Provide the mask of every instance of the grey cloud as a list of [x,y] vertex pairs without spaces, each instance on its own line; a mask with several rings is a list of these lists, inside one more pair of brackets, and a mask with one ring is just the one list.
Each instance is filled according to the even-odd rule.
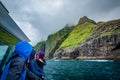
[[[32,25],[32,27],[37,29],[40,34],[42,34],[42,39],[40,40],[46,39],[48,35],[53,33],[64,27],[67,24],[77,24],[78,20],[83,16],[87,16],[92,19],[96,21],[107,21],[107,20],[120,18],[120,0],[28,0],[5,0],[1,1],[3,2],[9,11],[12,16],[15,20],[20,21],[26,22]],[[36,42],[40,41],[39,39],[35,39]],[[23,25],[19,26],[22,27],[22,26]],[[33,43],[35,43],[34,41]]]

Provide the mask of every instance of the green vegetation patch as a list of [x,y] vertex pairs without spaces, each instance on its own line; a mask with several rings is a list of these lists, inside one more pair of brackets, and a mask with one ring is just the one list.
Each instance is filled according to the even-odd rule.
[[120,34],[120,29],[116,30],[114,30],[112,31],[106,32],[100,35],[100,37],[111,35],[116,34]]
[[84,40],[89,37],[92,33],[92,32],[96,25],[92,23],[88,22],[80,25],[77,25],[77,27],[73,29],[73,31],[69,34],[68,38],[64,41],[60,47],[61,48],[68,47],[72,47],[77,46]]
[[36,50],[38,50],[41,46],[45,44],[45,41],[42,41],[38,43],[34,48]]
[[66,38],[69,34],[73,28],[74,27],[66,27],[68,26],[65,27],[54,34],[48,36],[48,38],[46,42],[46,54],[50,54],[48,53],[52,52],[53,49],[58,48],[61,44]]
[[101,37],[115,34],[120,34],[120,19],[116,20],[112,20],[105,23],[100,26],[99,25],[97,30],[94,30],[98,33],[100,33],[100,37],[99,35],[98,38]]

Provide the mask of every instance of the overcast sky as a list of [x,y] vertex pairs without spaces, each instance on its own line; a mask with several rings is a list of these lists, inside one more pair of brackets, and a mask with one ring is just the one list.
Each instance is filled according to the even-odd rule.
[[31,42],[34,46],[37,42],[44,40],[46,40],[48,35],[54,33],[59,30],[63,28],[66,24],[77,24],[80,18],[84,16],[86,16],[91,19],[92,19],[97,22],[100,21],[107,21],[113,19],[119,19],[120,17],[120,0],[1,0],[10,13],[10,15],[22,30],[28,37],[31,41]]

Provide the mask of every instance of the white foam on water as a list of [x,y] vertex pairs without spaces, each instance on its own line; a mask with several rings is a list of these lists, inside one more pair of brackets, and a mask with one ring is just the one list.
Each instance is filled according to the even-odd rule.
[[59,60],[53,60],[56,61],[61,61]]
[[83,60],[86,61],[90,61],[101,62],[113,62],[113,60]]

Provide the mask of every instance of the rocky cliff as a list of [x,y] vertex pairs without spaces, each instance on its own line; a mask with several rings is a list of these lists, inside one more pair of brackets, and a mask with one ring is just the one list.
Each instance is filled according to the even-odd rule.
[[80,19],[78,23],[75,27],[69,28],[71,27],[66,27],[63,29],[59,31],[54,34],[48,36],[48,38],[45,43],[45,50],[46,56],[49,60],[50,58],[59,59],[120,59],[120,19],[116,20],[112,20],[107,22],[100,22],[96,23],[96,22],[90,19],[85,16],[81,18]]
[[[95,24],[94,28],[90,30],[88,36],[87,34],[86,33],[88,30],[83,33],[84,34],[82,35],[77,36],[75,37],[79,37],[79,40],[82,39],[81,41],[79,41],[76,43],[74,43],[78,45],[76,46],[69,47],[72,45],[70,45],[66,47],[61,47],[57,50],[56,51],[54,55],[54,58],[63,59],[120,59],[120,19],[117,20],[114,20],[106,22],[100,22],[96,24],[89,21],[85,22],[86,23],[78,24],[74,29],[73,31],[81,25],[82,28],[83,26],[83,25],[90,23]],[[65,44],[70,42],[67,40],[72,39],[69,37],[73,34],[71,31],[71,35],[69,35],[67,39],[61,44]],[[87,35],[83,40],[83,36],[84,35],[85,35],[85,34]],[[81,32],[78,32],[80,33],[85,30],[83,28]],[[89,28],[93,27],[89,25]],[[86,25],[85,28],[87,28],[86,26],[88,25]]]
[[49,35],[46,41],[45,42],[41,42],[35,46],[35,48],[37,51],[41,51],[41,49],[44,45],[45,47],[46,58],[50,58],[48,59],[53,58],[53,55],[55,52],[59,47],[62,43],[67,37],[74,27],[75,26],[71,26],[71,27],[67,25],[64,27],[64,28],[53,34]]
[[37,44],[34,48],[36,51],[44,51],[45,53],[45,41],[42,41],[38,43]]

